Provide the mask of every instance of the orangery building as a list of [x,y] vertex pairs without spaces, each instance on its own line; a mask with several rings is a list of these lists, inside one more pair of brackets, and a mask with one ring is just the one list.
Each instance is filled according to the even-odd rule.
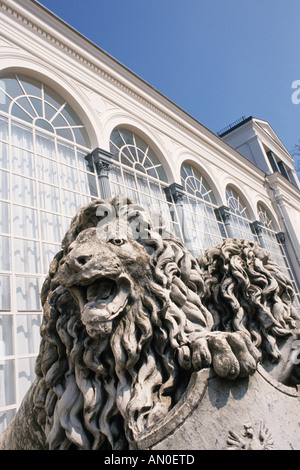
[[212,132],[94,44],[34,0],[0,0],[0,433],[11,420],[34,377],[35,359],[39,349],[41,316],[40,290],[53,256],[59,251],[62,238],[78,208],[96,198],[109,198],[122,193],[147,208],[153,215],[162,213],[171,231],[183,240],[190,251],[196,256],[227,238],[245,238],[256,241],[269,250],[275,260],[292,281],[298,294],[300,289],[300,189],[292,158],[268,122],[254,117],[243,117],[217,134]]

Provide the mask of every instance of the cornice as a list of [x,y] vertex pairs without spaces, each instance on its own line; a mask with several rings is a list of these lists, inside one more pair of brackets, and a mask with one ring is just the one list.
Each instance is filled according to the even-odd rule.
[[[68,55],[108,81],[118,88],[122,90],[127,94],[147,107],[184,131],[189,133],[195,136],[195,133],[191,132],[187,127],[181,124],[178,120],[173,118],[149,100],[133,89],[134,87],[128,85],[123,81],[128,81],[128,79],[121,81],[106,70],[105,67],[101,67],[96,64],[97,60],[92,60],[88,58],[86,53],[79,52],[74,45],[70,45],[66,39],[64,41],[45,28],[35,22],[16,9],[9,6],[9,2],[0,1],[0,9],[7,14],[19,21],[33,32],[49,42],[60,50]],[[154,92],[158,94],[160,93],[155,90],[149,85],[130,71],[120,64],[117,64],[128,74],[132,74],[134,78],[150,88]],[[97,48],[99,53],[107,54],[95,45],[90,42],[90,46]],[[169,100],[162,95],[160,96],[167,100]],[[111,59],[117,63],[112,57]]]
[[[78,52],[73,48],[57,37],[47,31],[43,28],[20,13],[14,9],[13,9],[3,1],[0,1],[0,7],[2,11],[9,15],[18,20],[35,33],[41,36],[48,41],[61,50],[70,55],[74,58],[90,68],[96,72],[104,73],[103,71],[92,62]],[[108,76],[108,74],[103,76]]]

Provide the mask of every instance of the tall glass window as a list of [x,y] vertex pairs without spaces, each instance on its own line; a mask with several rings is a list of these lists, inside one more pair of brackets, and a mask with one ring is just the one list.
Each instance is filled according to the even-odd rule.
[[117,128],[111,133],[110,144],[110,150],[113,155],[114,162],[109,173],[111,191],[113,196],[123,194],[144,207],[155,217],[162,215],[167,224],[167,229],[173,231],[177,236],[181,235],[175,215],[172,203],[167,200],[165,189],[168,187],[168,180],[164,169],[158,157],[149,144],[135,133],[125,128]]
[[243,200],[233,187],[228,186],[226,190],[226,194],[227,204],[230,210],[231,216],[230,222],[231,226],[236,238],[245,239],[252,241],[258,241],[257,236],[253,232],[251,228],[251,222],[248,213],[247,208]]
[[[288,278],[292,280],[296,292],[298,292],[294,276],[287,258],[285,248],[278,234],[275,230],[273,218],[268,210],[262,203],[258,203],[257,207],[258,213],[258,217],[262,227],[262,235],[263,243],[265,247],[270,253],[274,261],[280,266],[281,270],[285,273]],[[298,301],[298,306],[300,306],[299,299]]]
[[190,164],[184,163],[181,168],[181,181],[185,191],[183,211],[183,228],[184,236],[188,249],[196,256],[202,255],[205,250],[221,242],[226,235],[223,223],[218,219],[216,210],[217,206],[217,201],[209,184],[200,172]]
[[276,232],[274,229],[274,223],[272,218],[269,212],[265,206],[259,203],[257,207],[258,213],[258,217],[262,227],[262,235],[265,246],[272,255],[272,257],[276,262],[287,274],[288,264],[285,255],[283,247],[280,241],[277,236]]
[[59,250],[62,237],[77,209],[83,204],[88,203],[93,195],[97,196],[97,184],[94,174],[88,171],[84,157],[90,150],[90,142],[84,125],[66,100],[49,87],[37,80],[23,75],[9,74],[0,77],[0,272],[0,433],[14,414],[34,376],[34,365],[39,343],[39,328],[41,320],[40,289],[51,260]]

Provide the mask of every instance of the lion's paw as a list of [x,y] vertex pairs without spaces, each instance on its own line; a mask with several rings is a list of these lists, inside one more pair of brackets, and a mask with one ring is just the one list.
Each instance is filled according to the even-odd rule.
[[235,332],[231,333],[223,332],[211,332],[202,337],[195,339],[192,343],[193,354],[192,359],[193,367],[197,370],[212,365],[216,373],[223,378],[232,379],[239,377],[246,377],[254,373],[260,358],[260,354],[247,334],[242,332]]

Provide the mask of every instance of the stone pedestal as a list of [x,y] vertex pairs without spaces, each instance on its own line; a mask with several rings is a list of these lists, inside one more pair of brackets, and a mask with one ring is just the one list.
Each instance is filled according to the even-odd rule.
[[139,436],[137,444],[137,449],[166,450],[223,450],[227,449],[280,450],[300,449],[300,404],[299,395],[296,389],[284,386],[273,379],[260,365],[257,371],[252,377],[230,381],[219,378],[213,371],[206,369],[193,374],[188,388],[184,395],[179,402],[165,418],[146,432]]

